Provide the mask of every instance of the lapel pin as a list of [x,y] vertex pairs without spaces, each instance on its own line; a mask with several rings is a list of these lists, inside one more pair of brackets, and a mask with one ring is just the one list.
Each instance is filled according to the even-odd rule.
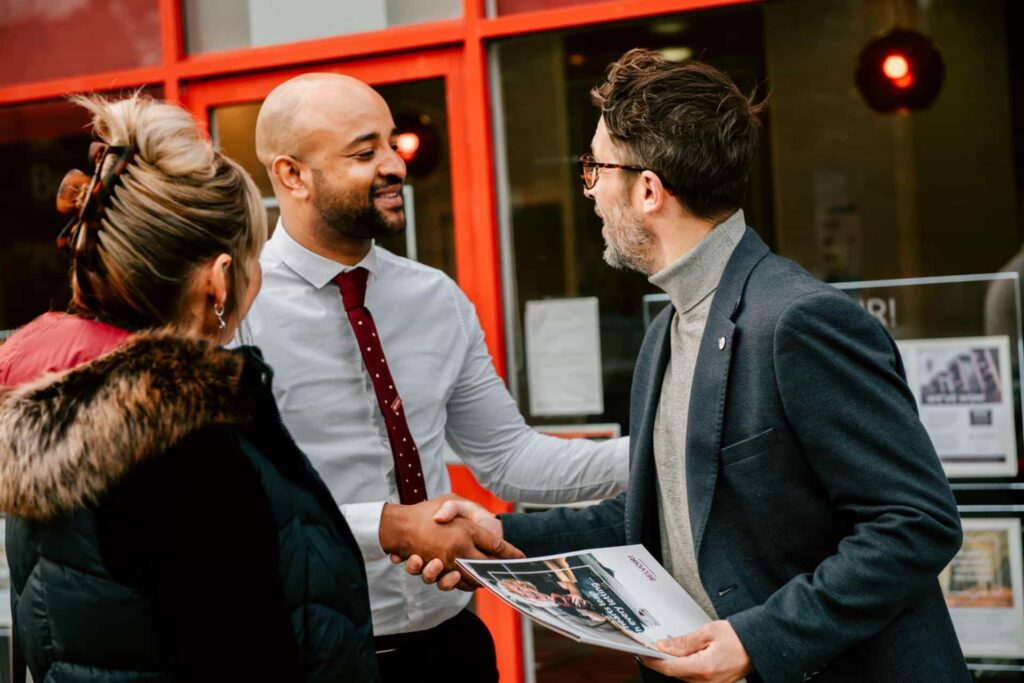
[[725,337],[720,337],[718,341],[718,346],[719,350],[724,350],[726,343]]

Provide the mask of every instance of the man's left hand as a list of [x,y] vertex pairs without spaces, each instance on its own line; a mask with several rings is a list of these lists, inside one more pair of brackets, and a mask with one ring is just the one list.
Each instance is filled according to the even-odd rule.
[[710,623],[687,635],[658,642],[659,649],[674,656],[671,660],[646,657],[641,658],[645,666],[664,675],[693,683],[734,683],[754,671],[753,666],[743,645],[728,621],[721,620]]

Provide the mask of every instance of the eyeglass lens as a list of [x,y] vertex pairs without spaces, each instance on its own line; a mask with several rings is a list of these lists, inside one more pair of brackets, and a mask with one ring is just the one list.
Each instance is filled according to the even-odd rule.
[[582,181],[585,189],[592,189],[597,180],[598,168],[593,165],[593,158],[589,155],[583,155],[579,161]]

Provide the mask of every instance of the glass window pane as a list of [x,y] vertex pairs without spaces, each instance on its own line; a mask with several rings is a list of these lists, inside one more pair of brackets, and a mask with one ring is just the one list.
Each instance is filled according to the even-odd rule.
[[412,2],[408,0],[293,0],[289,2],[274,0],[182,0],[187,52],[192,53],[276,44],[384,29],[388,27],[422,22],[458,18],[462,16],[463,0],[433,0],[429,2]]
[[[679,61],[696,55],[728,72],[745,93],[759,87],[771,95],[759,159],[755,163],[744,207],[747,219],[775,249],[828,281],[929,276],[1021,269],[1024,143],[1017,132],[1024,117],[1020,50],[1008,32],[1022,17],[1020,3],[997,0],[976,3],[946,0],[910,7],[899,18],[880,6],[845,0],[823,6],[814,0],[780,0],[751,7],[733,7],[582,30],[517,37],[496,44],[503,129],[495,132],[505,157],[516,285],[505,297],[518,305],[513,327],[521,326],[525,302],[544,297],[599,296],[606,413],[585,418],[589,421],[625,423],[629,376],[642,329],[639,298],[655,290],[639,275],[611,270],[601,262],[603,242],[591,202],[582,197],[572,160],[587,147],[597,115],[587,95],[607,64],[631,46],[647,46]],[[936,101],[924,111],[902,115],[881,115],[867,106],[853,82],[856,57],[869,40],[898,24],[928,33],[946,57],[945,81]],[[522,408],[529,407],[525,362],[519,352],[516,366]],[[523,341],[518,329],[510,329],[513,350],[521,351]],[[809,45],[799,37],[823,36]],[[553,421],[530,415],[535,422]]]
[[[514,368],[518,382],[520,407],[533,425],[577,421],[619,423],[627,433],[629,390],[634,362],[644,333],[642,296],[659,291],[636,273],[614,270],[604,263],[600,219],[595,215],[593,203],[584,197],[574,160],[589,148],[599,114],[590,102],[589,91],[601,78],[607,65],[638,44],[660,50],[672,60],[698,55],[730,73],[747,93],[765,80],[762,16],[758,8],[742,7],[576,30],[519,37],[498,43],[494,53],[499,65],[503,130],[497,133],[506,156],[516,290],[505,295],[518,306],[510,339],[515,349],[523,350],[522,323],[527,301],[564,297],[599,297],[604,409],[603,414],[557,418],[531,414],[526,362],[520,353]],[[757,162],[745,205],[748,221],[771,239],[772,221],[768,154],[763,150]]]
[[[636,45],[659,50],[670,60],[701,59],[727,71],[743,92],[771,92],[761,150],[753,168],[744,207],[747,220],[774,249],[827,281],[882,280],[1014,271],[1024,277],[1024,54],[1017,32],[1024,19],[1024,4],[1014,0],[945,0],[871,3],[860,0],[775,0],[764,3],[683,14],[624,24],[513,38],[494,44],[495,142],[500,166],[503,230],[509,230],[513,280],[504,298],[513,308],[509,330],[510,372],[518,381],[520,406],[532,424],[559,422],[616,422],[628,429],[627,407],[633,365],[644,330],[644,295],[657,292],[641,274],[612,270],[602,262],[601,222],[582,192],[572,160],[587,148],[598,117],[587,96],[609,62]],[[528,414],[530,393],[521,327],[526,303],[540,298],[599,297],[605,413],[564,417]],[[946,73],[938,98],[925,110],[883,115],[871,109],[858,92],[854,77],[858,54],[872,39],[897,27],[923,32],[940,48]],[[897,335],[951,336],[1004,335],[1015,340],[1016,291],[985,283],[966,295],[933,296],[913,290],[901,297],[859,296],[868,312],[884,311]],[[607,653],[536,632],[537,683],[602,678]],[[960,505],[981,505],[1017,516],[1009,490],[1024,478],[1024,470],[1013,480],[954,486]],[[557,1],[495,0],[492,5],[500,14],[570,4]],[[936,323],[925,331],[914,325],[923,318]]]
[[[0,234],[0,335],[29,321],[46,310],[65,310],[70,297],[68,282],[69,258],[55,246],[55,238],[67,219],[55,209],[56,193],[64,174],[73,167],[88,171],[88,146],[92,138],[86,126],[90,120],[84,110],[61,101],[0,108],[0,156],[8,161],[0,167],[0,203],[7,211],[4,227]],[[160,97],[160,90],[151,90],[149,94]]]
[[107,71],[157,65],[162,59],[157,0],[76,0],[72,2],[37,2],[33,0],[7,0],[0,3],[0,43],[3,47],[3,58],[0,62],[0,85],[35,81]]
[[[1016,96],[1019,132],[1021,84],[1020,57],[1010,55],[1011,7],[1020,2],[943,0],[919,5],[906,5],[902,16],[893,16],[892,8],[849,0],[823,5],[812,0],[781,0],[764,5],[772,128],[766,140],[775,153],[775,186],[778,250],[826,280],[835,281],[990,272],[997,270],[1020,248],[1020,174],[1015,172],[1014,149],[1020,162],[1021,139],[1016,140],[1012,104]],[[858,54],[872,38],[898,25],[924,32],[937,44],[945,59],[945,79],[936,101],[925,110],[904,115],[878,113],[869,108],[854,85],[853,73]],[[816,35],[813,42],[792,43],[799,36]]]
[[[387,101],[400,131],[415,134],[418,146],[413,157],[408,161],[405,193],[408,225],[405,233],[378,241],[384,248],[442,270],[455,278],[455,263],[447,114],[444,79],[431,79],[378,86],[378,90]],[[215,138],[224,151],[247,169],[259,185],[267,209],[271,229],[275,225],[279,214],[271,183],[256,155],[254,133],[260,102],[213,108],[211,120]]]

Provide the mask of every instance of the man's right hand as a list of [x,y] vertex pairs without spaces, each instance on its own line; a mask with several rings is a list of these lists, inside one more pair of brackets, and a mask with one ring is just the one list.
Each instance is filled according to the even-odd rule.
[[[432,584],[436,583],[441,590],[446,591],[457,588],[461,590],[470,591],[478,587],[477,583],[469,576],[446,565],[442,559],[428,555],[414,554],[405,558],[393,554],[391,560],[397,564],[404,559],[407,573],[421,576],[425,583]],[[455,496],[447,498],[434,514],[433,521],[444,525],[468,521],[486,530],[499,537],[503,537],[502,524],[494,515],[478,504]],[[506,542],[507,546],[515,550],[516,554],[501,559],[517,559],[525,556],[522,552]]]
[[461,509],[471,509],[475,504],[461,499],[453,494],[449,494],[413,505],[385,504],[380,521],[380,542],[383,550],[395,557],[406,559],[415,556],[429,558],[448,572],[457,572],[455,558],[476,559],[510,559],[523,557],[523,553],[502,538],[500,522],[482,508],[471,515],[465,515],[443,522],[436,521],[437,514],[445,503],[451,501]]

